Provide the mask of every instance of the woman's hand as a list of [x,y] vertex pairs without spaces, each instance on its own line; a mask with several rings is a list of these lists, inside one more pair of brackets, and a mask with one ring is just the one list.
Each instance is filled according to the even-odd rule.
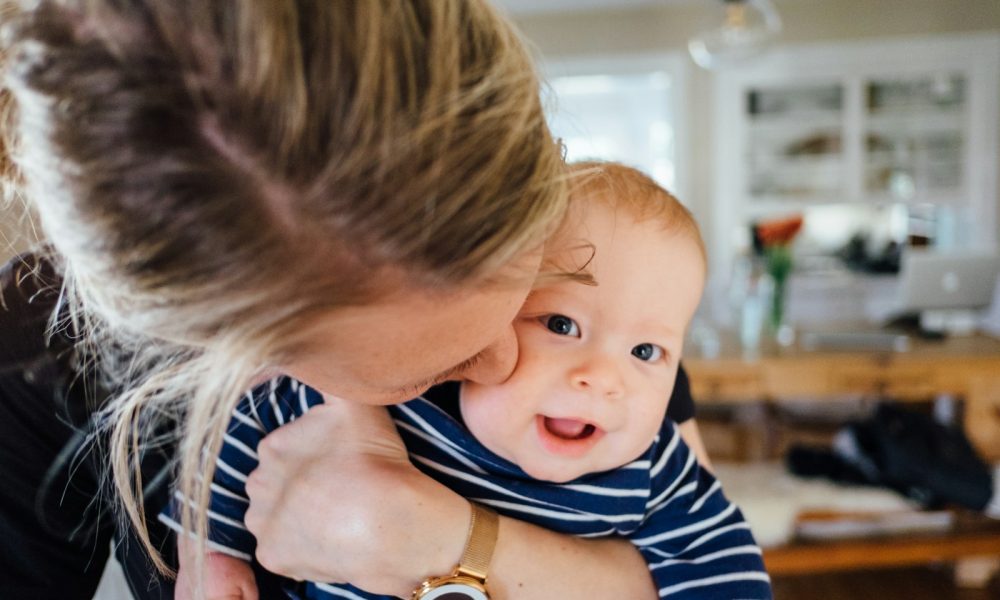
[[347,582],[374,593],[407,597],[426,576],[448,573],[461,557],[470,517],[469,502],[412,467],[386,408],[362,405],[328,397],[324,405],[313,408],[302,418],[269,434],[258,447],[259,466],[248,478],[246,490],[251,502],[244,521],[258,541],[257,558],[266,569],[295,579],[325,582]]

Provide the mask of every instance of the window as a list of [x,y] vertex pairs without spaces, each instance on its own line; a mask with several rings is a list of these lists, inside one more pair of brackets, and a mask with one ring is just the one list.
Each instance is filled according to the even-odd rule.
[[683,162],[685,138],[681,121],[685,62],[679,56],[662,56],[593,61],[582,60],[570,63],[550,63],[547,69],[550,96],[546,100],[550,125],[555,136],[564,140],[569,161],[589,159],[613,160],[639,168],[681,199],[685,199]]

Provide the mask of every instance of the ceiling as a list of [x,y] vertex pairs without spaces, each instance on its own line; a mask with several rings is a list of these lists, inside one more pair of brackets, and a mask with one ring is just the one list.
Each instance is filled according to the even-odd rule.
[[513,15],[518,16],[565,12],[583,12],[598,9],[626,9],[637,8],[655,5],[688,4],[706,0],[493,0],[495,4],[499,5]]

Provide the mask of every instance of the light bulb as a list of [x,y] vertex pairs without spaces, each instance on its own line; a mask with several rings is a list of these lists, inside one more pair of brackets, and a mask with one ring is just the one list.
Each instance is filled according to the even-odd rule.
[[688,47],[693,60],[700,66],[707,69],[716,69],[738,64],[761,53],[780,33],[782,26],[781,19],[770,0],[723,0],[719,19],[720,25],[697,35],[689,40]]

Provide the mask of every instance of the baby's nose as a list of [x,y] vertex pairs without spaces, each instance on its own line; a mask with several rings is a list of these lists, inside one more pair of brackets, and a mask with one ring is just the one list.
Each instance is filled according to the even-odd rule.
[[607,399],[618,399],[624,395],[624,380],[620,368],[613,359],[606,357],[595,357],[573,370],[570,374],[570,385],[576,390]]

